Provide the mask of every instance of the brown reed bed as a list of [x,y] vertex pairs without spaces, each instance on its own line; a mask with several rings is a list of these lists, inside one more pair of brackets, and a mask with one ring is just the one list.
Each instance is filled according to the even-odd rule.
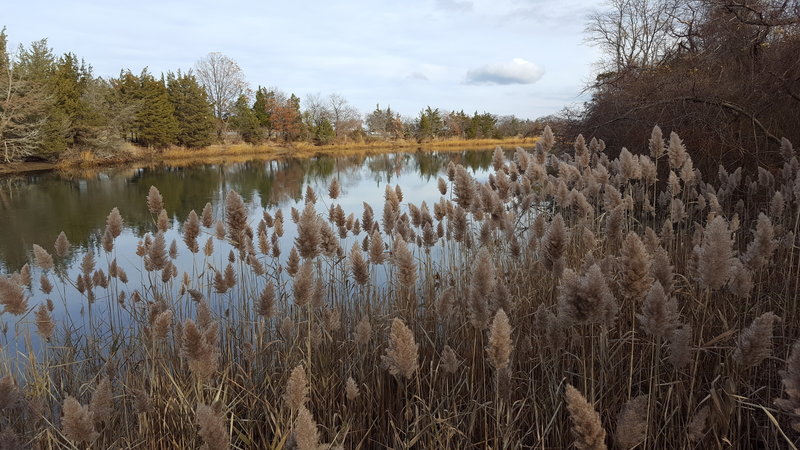
[[[154,224],[133,255],[119,255],[115,246],[123,218],[116,208],[108,217],[102,254],[85,253],[77,277],[69,278],[56,267],[71,251],[63,233],[53,246],[34,246],[32,261],[19,272],[0,277],[0,302],[29,351],[1,355],[6,376],[0,379],[0,445],[4,448],[336,448],[796,448],[800,433],[800,330],[797,303],[799,290],[800,165],[791,144],[784,142],[785,166],[750,174],[723,168],[704,179],[675,133],[665,140],[656,127],[647,154],[623,153],[611,161],[601,140],[577,138],[573,152],[555,152],[549,128],[531,153],[518,148],[510,159],[498,148],[488,183],[478,184],[464,168],[452,164],[436,183],[442,198],[433,205],[404,203],[401,186],[386,189],[384,207],[365,205],[361,217],[347,216],[337,203],[339,181],[330,185],[327,207],[309,187],[302,208],[265,212],[258,223],[249,223],[245,204],[234,191],[227,195],[224,217],[214,217],[210,205],[184,219],[182,242],[167,243],[168,209],[155,186],[146,199]],[[89,311],[85,326],[58,320],[58,302],[30,303],[34,293],[58,299],[77,289]],[[285,220],[296,221],[298,234],[288,255],[280,254]],[[130,277],[116,262],[123,257],[137,261],[141,272]],[[193,267],[177,268],[174,262],[178,252],[192,253]],[[108,317],[93,317],[95,302],[108,302]],[[37,336],[27,337],[23,324],[31,324]]]
[[319,146],[309,142],[301,141],[282,144],[275,142],[260,144],[216,144],[197,149],[174,146],[159,150],[145,148],[127,144],[116,153],[107,155],[98,155],[89,151],[69,151],[56,163],[23,163],[8,165],[0,165],[0,175],[39,170],[49,170],[56,169],[67,172],[108,167],[127,166],[133,164],[167,164],[176,166],[201,163],[205,164],[257,160],[271,160],[285,158],[308,158],[322,156],[344,156],[362,154],[368,155],[403,151],[432,150],[443,151],[460,151],[466,149],[484,148],[490,149],[498,145],[533,145],[536,139],[531,137],[523,138],[510,137],[502,139],[440,139],[421,143],[415,140],[379,140],[358,142],[350,141]]

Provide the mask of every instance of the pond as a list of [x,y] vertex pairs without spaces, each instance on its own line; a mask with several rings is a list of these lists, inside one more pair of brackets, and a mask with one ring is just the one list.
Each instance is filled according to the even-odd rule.
[[[333,203],[328,197],[328,187],[334,178],[339,180],[342,192],[335,202],[348,214],[361,218],[364,201],[373,206],[378,222],[383,208],[385,187],[401,185],[404,204],[426,202],[430,208],[442,197],[437,188],[437,177],[446,178],[446,168],[451,161],[466,167],[477,180],[485,181],[490,170],[493,150],[436,151],[261,161],[257,160],[227,164],[192,164],[181,167],[164,165],[151,167],[103,169],[81,174],[44,173],[0,178],[0,273],[14,273],[33,260],[32,245],[37,244],[54,254],[53,245],[60,232],[64,232],[73,246],[67,259],[56,258],[56,267],[49,275],[57,288],[47,296],[40,287],[41,271],[32,264],[32,288],[26,291],[31,309],[51,297],[55,304],[53,315],[78,328],[84,321],[87,299],[74,287],[84,255],[90,250],[97,258],[97,268],[107,272],[113,258],[131,279],[125,290],[133,291],[142,277],[148,277],[135,250],[144,235],[155,232],[154,216],[147,210],[146,197],[151,186],[158,187],[171,223],[165,235],[167,245],[176,240],[178,256],[174,261],[179,274],[198,270],[197,263],[180,237],[180,229],[192,209],[200,213],[206,203],[212,204],[215,219],[224,220],[225,197],[230,189],[239,192],[247,206],[250,225],[254,230],[266,211],[273,215],[279,209],[283,211],[285,234],[280,240],[281,254],[279,259],[284,262],[294,241],[296,230],[290,214],[291,207],[303,210],[303,197],[308,186],[315,190],[319,199],[316,210],[324,211]],[[114,207],[118,207],[124,221],[123,233],[115,240],[113,253],[105,253],[101,244],[107,216]],[[34,320],[31,314],[20,317],[3,314],[5,337],[10,340]],[[102,315],[113,294],[100,294],[95,304],[96,314]],[[228,253],[225,241],[216,241],[215,255],[223,259]],[[201,248],[208,236],[213,234],[213,228],[203,230],[199,240]],[[346,252],[359,238],[351,236],[342,245]],[[226,263],[220,259],[215,265]]]

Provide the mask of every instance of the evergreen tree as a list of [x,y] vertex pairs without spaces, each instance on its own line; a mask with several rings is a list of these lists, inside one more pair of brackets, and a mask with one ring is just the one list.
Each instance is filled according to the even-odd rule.
[[429,105],[425,110],[421,111],[417,123],[417,140],[422,141],[437,138],[442,131],[443,123],[439,109],[432,109]]
[[245,142],[256,144],[261,142],[263,137],[259,120],[254,110],[249,105],[248,99],[245,95],[241,95],[237,100],[232,109],[232,114],[229,120],[233,129],[237,131]]
[[159,80],[154,78],[145,68],[138,77],[132,76],[129,71],[118,85],[122,88],[123,98],[137,105],[132,135],[133,141],[145,146],[157,148],[163,148],[176,142],[176,138],[179,132],[179,126],[174,114],[175,109],[169,98],[168,92],[163,78]]
[[31,155],[35,155],[41,147],[43,119],[46,108],[46,101],[42,90],[35,84],[28,81],[20,76],[25,72],[17,69],[17,65],[10,57],[7,50],[7,39],[4,27],[0,32],[0,93],[0,155],[0,161],[9,162],[21,159]]
[[167,84],[168,98],[174,109],[174,115],[178,126],[178,130],[175,142],[180,145],[192,148],[197,148],[207,146],[213,142],[216,131],[216,124],[211,103],[208,101],[206,92],[191,73],[183,74],[179,70],[177,75],[170,72],[167,76]]
[[119,78],[110,80],[114,91],[113,102],[121,105],[125,105],[131,110],[132,120],[131,120],[122,125],[122,131],[125,138],[129,141],[136,142],[138,138],[138,133],[137,116],[143,104],[141,93],[141,83],[139,77],[129,70],[121,71]]
[[331,122],[326,118],[324,117],[319,120],[319,122],[313,126],[313,138],[314,142],[318,145],[325,145],[331,143],[335,139],[336,135],[335,131]]

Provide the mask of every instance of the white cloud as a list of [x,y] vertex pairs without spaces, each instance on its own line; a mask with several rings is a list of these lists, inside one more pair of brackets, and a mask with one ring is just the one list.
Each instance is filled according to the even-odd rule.
[[487,64],[477,68],[468,70],[466,76],[466,84],[495,84],[499,85],[518,84],[532,84],[539,80],[544,75],[544,70],[533,63],[521,58],[515,58],[509,62]]

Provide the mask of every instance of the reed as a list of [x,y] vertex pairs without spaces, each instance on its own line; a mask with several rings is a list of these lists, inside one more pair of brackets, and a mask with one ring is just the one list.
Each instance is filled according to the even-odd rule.
[[181,218],[174,217],[155,186],[144,199],[152,221],[130,253],[118,241],[124,230],[123,210],[114,208],[100,225],[99,244],[87,249],[72,246],[64,232],[50,245],[32,245],[29,263],[16,272],[0,274],[0,300],[6,346],[0,354],[0,446],[43,448],[584,448],[794,448],[800,433],[800,334],[798,308],[800,257],[800,166],[794,148],[784,143],[785,165],[749,172],[731,167],[703,177],[677,134],[665,135],[655,126],[645,149],[630,148],[613,155],[602,140],[578,138],[570,150],[558,148],[548,127],[532,151],[495,149],[489,179],[484,183],[455,161],[431,178],[430,191],[442,194],[438,201],[415,204],[399,185],[386,185],[382,204],[349,209],[344,179],[332,178],[323,196],[306,186],[292,209],[258,209],[232,190],[227,190],[221,218],[209,202]]

